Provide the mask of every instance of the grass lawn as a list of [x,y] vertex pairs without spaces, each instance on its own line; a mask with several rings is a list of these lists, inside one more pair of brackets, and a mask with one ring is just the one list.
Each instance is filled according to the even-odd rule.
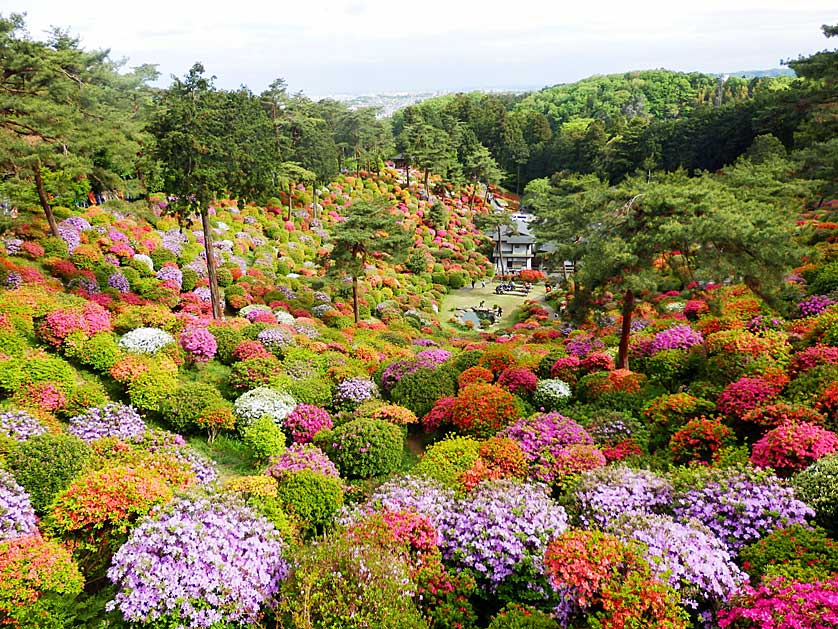
[[485,289],[477,282],[474,289],[469,286],[450,292],[443,300],[440,310],[440,319],[445,329],[452,329],[447,323],[448,319],[454,315],[457,308],[477,307],[483,300],[485,308],[491,308],[496,305],[502,307],[503,315],[499,323],[489,329],[501,328],[511,325],[514,311],[526,300],[533,300],[541,298],[545,293],[544,285],[534,285],[527,297],[520,294],[513,294],[495,295],[494,291],[499,282],[492,281],[486,283]]

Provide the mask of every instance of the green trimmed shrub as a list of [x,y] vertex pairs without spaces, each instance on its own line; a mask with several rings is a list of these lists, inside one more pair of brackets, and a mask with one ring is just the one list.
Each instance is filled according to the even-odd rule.
[[83,471],[90,461],[93,450],[83,441],[73,435],[45,433],[30,438],[13,449],[6,457],[6,466],[18,482],[29,494],[31,503],[36,512],[44,514],[55,497],[69,486],[73,479]]
[[267,462],[271,457],[281,455],[286,449],[286,440],[281,428],[276,424],[270,416],[263,416],[244,428],[242,432],[242,440],[253,459],[261,463]]
[[196,271],[190,268],[182,268],[182,275],[181,290],[184,292],[192,291],[196,287],[199,277]]
[[838,454],[833,454],[821,458],[793,478],[792,482],[796,497],[805,502],[816,511],[815,521],[827,530],[833,537],[838,535]]
[[194,433],[200,428],[197,421],[205,410],[212,406],[223,405],[225,401],[218,389],[210,384],[199,382],[186,382],[174,389],[166,392],[159,404],[159,409],[162,419],[167,426],[177,433],[185,434]]
[[232,353],[244,338],[241,331],[230,327],[214,326],[210,325],[208,329],[215,338],[217,345],[217,359],[225,365],[231,365],[235,360]]
[[105,405],[109,400],[108,395],[103,385],[98,381],[88,381],[83,384],[76,386],[67,398],[67,402],[61,410],[62,414],[68,418],[83,414],[88,409],[92,407],[99,407]]
[[785,528],[779,529],[741,550],[739,560],[754,582],[781,576],[797,581],[811,582],[817,580],[826,580],[838,572],[838,542],[830,538],[823,528],[812,528],[799,524],[794,524]]
[[318,532],[330,524],[342,506],[344,498],[343,487],[341,480],[321,473],[306,469],[287,473],[278,484],[277,500],[288,513],[299,519],[305,530]]
[[152,368],[152,369],[140,375],[128,385],[128,394],[131,403],[140,410],[157,413],[161,411],[161,406],[168,397],[176,390],[178,385],[176,376],[169,372]]
[[450,487],[457,487],[461,475],[472,468],[479,455],[481,442],[471,437],[451,437],[442,440],[430,446],[414,469],[415,473],[425,475],[441,482]]
[[413,373],[404,375],[398,383],[390,392],[390,397],[392,401],[413,411],[418,417],[422,417],[428,413],[439,398],[455,395],[456,381],[450,370],[443,367],[435,369],[419,368]]
[[487,629],[558,629],[560,626],[557,621],[548,614],[535,608],[527,606],[510,603],[494,616]]
[[405,433],[402,428],[383,420],[368,418],[360,418],[338,426],[332,430],[320,431],[313,440],[329,457],[336,465],[344,477],[351,478],[367,478],[387,474],[397,469],[401,461],[404,445]]

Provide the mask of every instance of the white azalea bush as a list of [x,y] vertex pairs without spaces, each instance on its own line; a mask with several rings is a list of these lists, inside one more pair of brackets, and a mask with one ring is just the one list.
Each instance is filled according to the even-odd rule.
[[155,354],[168,345],[175,343],[174,337],[164,330],[158,328],[146,327],[134,329],[122,336],[118,344],[121,348],[133,353],[144,354]]
[[269,416],[277,425],[282,426],[286,418],[296,407],[297,403],[291,395],[285,392],[278,391],[270,387],[258,387],[244,393],[235,401],[233,410],[237,420],[237,425],[241,430],[248,426],[254,421],[264,416]]
[[536,406],[543,407],[548,410],[555,410],[565,405],[571,396],[571,390],[569,385],[565,382],[559,379],[542,379],[537,383],[533,398]]

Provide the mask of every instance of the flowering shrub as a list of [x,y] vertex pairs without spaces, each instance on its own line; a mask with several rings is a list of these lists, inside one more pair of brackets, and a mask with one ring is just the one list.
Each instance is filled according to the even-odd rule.
[[648,470],[639,470],[620,465],[613,465],[585,472],[581,476],[575,488],[575,498],[581,524],[586,527],[606,528],[614,519],[623,514],[651,514],[666,509],[671,501],[673,489],[670,482]]
[[718,410],[727,416],[736,419],[741,419],[749,412],[760,406],[771,402],[779,395],[780,389],[776,383],[757,377],[743,377],[728,385],[720,395],[717,401]]
[[498,376],[498,385],[506,389],[512,393],[524,397],[534,392],[538,382],[538,378],[531,370],[521,367],[513,367],[505,370]]
[[816,511],[816,521],[834,535],[838,532],[838,455],[834,454],[821,458],[794,477],[792,482],[797,496]]
[[243,361],[254,358],[270,359],[275,357],[265,347],[261,342],[253,340],[244,340],[237,344],[232,353],[232,357],[239,361]]
[[108,331],[112,330],[109,312],[95,302],[88,301],[81,307],[58,309],[48,313],[38,327],[37,331],[40,338],[54,347],[59,347],[72,332],[80,332],[88,337],[98,332]]
[[282,480],[291,472],[303,470],[311,470],[327,476],[339,478],[339,473],[336,466],[319,447],[311,444],[291,444],[279,457],[275,457],[265,472],[278,480]]
[[284,543],[275,527],[263,518],[257,516],[247,507],[232,500],[219,500],[179,498],[139,524],[126,542],[115,555],[107,576],[117,587],[118,592],[108,608],[119,609],[126,621],[147,623],[163,620],[194,628],[223,623],[250,623],[259,621],[261,606],[277,593],[280,581],[288,575],[288,565],[283,557]]
[[496,376],[506,369],[515,366],[516,361],[514,357],[508,349],[502,346],[492,346],[483,353],[478,362],[477,366],[483,367],[489,370]]
[[799,423],[824,424],[825,417],[815,410],[802,405],[790,404],[783,402],[776,403],[758,407],[748,412],[743,418],[743,422],[754,425],[760,428],[773,428],[786,423]]
[[564,533],[549,543],[544,558],[545,569],[554,587],[562,593],[571,606],[564,612],[569,616],[581,616],[585,626],[592,626],[613,628],[628,627],[686,628],[686,618],[678,603],[678,597],[672,588],[661,583],[654,577],[650,565],[642,556],[642,548],[637,543],[626,543],[611,535],[595,531],[572,530]]
[[200,363],[207,362],[215,356],[217,349],[217,343],[214,336],[205,328],[201,327],[193,327],[185,329],[181,334],[180,339],[181,347],[188,353],[195,362]]
[[738,552],[743,546],[760,538],[774,530],[791,524],[802,523],[814,513],[808,506],[794,497],[794,492],[771,473],[747,468],[726,468],[706,471],[704,476],[693,480],[688,486],[675,493],[674,500],[674,513],[681,522],[688,522],[692,517],[701,522],[717,535],[734,552]]
[[67,398],[63,390],[55,384],[51,382],[36,382],[25,386],[18,390],[12,398],[13,402],[19,406],[24,406],[34,410],[49,413],[56,411],[63,408],[67,402]]
[[652,341],[650,348],[652,354],[665,350],[678,349],[684,350],[697,345],[701,345],[704,341],[704,337],[701,333],[694,330],[688,325],[679,325],[661,331],[657,333]]
[[789,373],[794,376],[820,365],[838,365],[838,347],[820,344],[814,346],[805,348],[793,355],[789,368]]
[[670,448],[674,461],[681,464],[694,463],[700,463],[707,464],[718,460],[720,449],[734,444],[734,436],[732,430],[716,419],[709,419],[705,417],[700,417],[689,421],[685,426],[673,434],[670,443]]
[[283,372],[282,363],[274,356],[269,354],[265,357],[254,357],[241,360],[234,364],[228,378],[228,383],[231,388],[238,390],[243,390],[266,386]]
[[812,295],[797,304],[802,317],[816,316],[825,311],[828,307],[837,303],[827,295]]
[[602,371],[586,375],[580,379],[576,389],[577,397],[582,401],[593,401],[611,394],[634,394],[639,392],[643,383],[646,379],[645,375],[625,369],[617,369],[612,371]]
[[[462,569],[470,569],[488,591],[493,591],[506,579],[523,568],[532,568],[538,565],[549,540],[567,528],[567,517],[564,509],[551,499],[547,488],[543,485],[522,483],[509,480],[500,480],[483,483],[465,498],[456,502],[442,516],[438,527],[442,538],[441,548],[445,559]],[[492,544],[485,543],[486,532],[491,530]]]
[[0,412],[0,436],[8,437],[17,441],[26,441],[30,437],[47,432],[46,427],[35,417],[26,411],[18,410],[11,410]]
[[[591,446],[593,442],[589,434],[578,424],[572,420],[557,413],[538,413],[526,419],[521,419],[501,432],[499,436],[511,438],[520,445],[529,462],[529,473],[532,478],[545,483],[552,483],[568,472],[576,472],[605,464],[604,458],[600,459],[591,451],[595,449],[569,449],[573,446]],[[598,463],[588,468],[584,463]],[[583,463],[575,466],[574,463]]]
[[505,425],[515,420],[518,415],[518,411],[512,394],[497,386],[488,384],[477,383],[468,386],[459,392],[452,406],[451,413],[451,423],[461,432],[481,437],[488,437],[495,433]]
[[719,612],[718,623],[720,628],[747,629],[753,628],[764,629],[824,629],[838,625],[838,605],[835,601],[838,597],[838,577],[833,577],[829,580],[800,583],[781,578],[762,584],[755,588],[746,585],[730,604],[730,609]]
[[91,472],[74,481],[65,491],[58,495],[51,508],[44,526],[53,538],[61,538],[72,551],[87,579],[102,577],[112,555],[127,538],[128,533],[138,518],[146,514],[155,506],[169,501],[172,497],[172,490],[158,473],[153,471],[125,466],[117,466]]
[[5,625],[36,628],[65,626],[66,612],[82,589],[84,581],[69,551],[57,542],[43,539],[40,535],[32,534],[0,543],[0,617]]
[[456,398],[451,396],[446,396],[438,399],[430,411],[422,418],[422,422],[424,429],[428,432],[432,432],[444,426],[450,425],[452,420],[452,413]]
[[668,516],[636,513],[613,520],[607,531],[625,541],[636,540],[644,545],[643,556],[648,560],[654,574],[679,592],[683,602],[693,609],[723,602],[749,578],[735,564],[726,546],[714,535],[701,525],[678,523]]
[[764,579],[769,580],[774,577],[781,576],[802,581],[811,581],[828,578],[838,572],[838,543],[829,537],[824,529],[818,527],[812,528],[800,524],[796,524],[775,531],[755,543],[744,548],[740,554],[741,563],[753,579],[754,584]]
[[68,432],[89,443],[94,440],[109,437],[113,437],[126,441],[135,441],[141,439],[147,429],[145,423],[133,407],[117,403],[109,403],[104,406],[91,408],[82,415],[71,418]]
[[454,501],[455,497],[454,491],[429,476],[419,474],[413,475],[398,476],[379,486],[372,494],[364,507],[366,511],[411,511],[425,516],[438,528],[443,515]]
[[309,443],[319,431],[332,429],[333,423],[332,419],[328,411],[318,406],[307,404],[298,404],[290,414],[285,418],[285,429],[289,431],[292,440],[296,443]]
[[181,435],[160,430],[150,430],[144,435],[143,440],[136,445],[149,452],[170,457],[177,461],[190,471],[201,485],[208,486],[216,480],[218,475],[212,461],[204,456],[188,445]]
[[138,354],[155,354],[169,345],[175,343],[174,337],[164,330],[157,328],[151,328],[145,327],[135,329],[123,335],[119,342],[119,346],[127,351]]
[[431,445],[425,452],[422,458],[413,470],[417,474],[427,476],[450,487],[456,487],[461,480],[463,474],[473,467],[479,456],[480,442],[473,438],[464,436],[448,437]]
[[274,327],[270,327],[263,330],[257,335],[256,340],[262,344],[268,351],[276,355],[281,356],[283,350],[292,344],[292,335],[280,328]]
[[832,432],[809,423],[785,423],[767,432],[753,447],[751,462],[760,467],[772,467],[780,476],[788,476],[795,472],[802,470],[821,457],[838,451],[838,435]]
[[378,397],[378,391],[374,382],[367,378],[356,377],[344,380],[337,385],[334,396],[334,401],[336,405],[353,408],[370,399]]
[[235,416],[232,410],[232,405],[225,401],[211,403],[202,409],[195,420],[195,424],[207,430],[208,436],[208,443],[211,444],[215,441],[220,431],[225,430],[229,431],[235,429]]
[[590,354],[581,360],[580,366],[582,370],[588,373],[592,373],[598,371],[612,371],[615,367],[614,360],[610,355],[600,352],[595,352]]
[[343,475],[349,478],[368,478],[389,473],[396,469],[400,463],[404,444],[404,434],[401,428],[383,420],[368,418],[361,418],[338,426],[333,430],[321,432],[315,437],[315,441],[336,464]]
[[478,383],[492,383],[494,379],[494,374],[488,369],[478,366],[474,366],[466,369],[459,374],[457,378],[458,387],[462,389],[471,384]]
[[29,497],[25,491],[8,472],[0,469],[0,542],[26,535],[37,533],[35,513],[31,505]]
[[533,396],[533,403],[545,410],[555,410],[565,405],[571,396],[571,391],[569,385],[564,381],[557,379],[543,379],[538,381]]
[[559,358],[553,363],[550,369],[550,378],[557,379],[572,384],[576,383],[579,373],[582,368],[580,359],[574,355]]
[[233,411],[236,417],[237,425],[242,429],[260,417],[268,415],[280,428],[289,414],[295,409],[296,403],[289,394],[267,387],[257,387],[241,395],[234,403]]

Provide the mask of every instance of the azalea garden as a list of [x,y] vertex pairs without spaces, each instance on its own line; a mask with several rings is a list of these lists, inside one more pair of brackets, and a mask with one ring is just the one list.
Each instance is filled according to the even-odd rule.
[[[159,148],[166,190],[107,200],[62,184],[61,156],[48,163],[48,141],[6,145],[0,160],[35,146],[42,162],[13,182],[30,191],[0,216],[0,625],[18,628],[457,628],[644,628],[821,629],[838,626],[838,204],[828,164],[811,157],[834,151],[836,139],[817,137],[795,154],[760,135],[751,151],[713,173],[668,173],[610,181],[583,172],[530,182],[523,197],[504,190],[488,168],[464,179],[429,161],[399,166],[370,156],[311,181],[297,162],[267,200],[209,190],[205,174],[182,169]],[[577,273],[537,299],[522,298],[510,324],[479,332],[441,319],[447,294],[494,277],[490,228],[501,222],[486,201],[488,190],[537,212],[536,233],[577,264]],[[174,103],[149,124],[161,147],[171,146]],[[797,121],[799,134],[823,132],[823,119]],[[834,98],[834,83],[825,81],[813,93]],[[520,283],[544,282],[541,272],[524,272]]]

